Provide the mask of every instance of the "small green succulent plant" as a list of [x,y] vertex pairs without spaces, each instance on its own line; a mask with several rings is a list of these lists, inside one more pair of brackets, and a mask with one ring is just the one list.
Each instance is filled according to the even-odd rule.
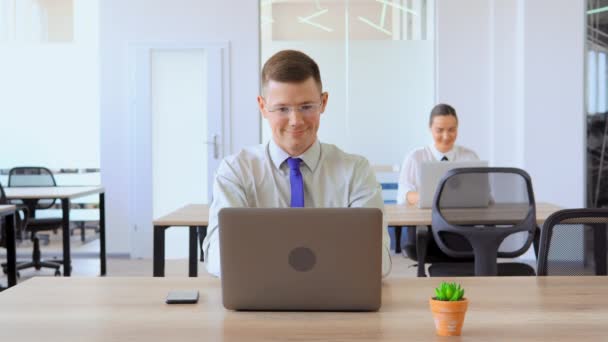
[[439,287],[435,288],[435,293],[437,295],[433,298],[436,300],[443,301],[458,301],[462,299],[464,295],[464,290],[459,284],[453,283],[442,282]]

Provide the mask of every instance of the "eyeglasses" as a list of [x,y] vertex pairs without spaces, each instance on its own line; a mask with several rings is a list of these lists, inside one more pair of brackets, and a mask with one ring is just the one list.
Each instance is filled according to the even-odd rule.
[[323,103],[312,103],[310,104],[305,104],[297,106],[280,106],[266,109],[269,112],[278,114],[282,116],[288,116],[292,111],[296,111],[300,113],[305,116],[316,114],[320,109]]

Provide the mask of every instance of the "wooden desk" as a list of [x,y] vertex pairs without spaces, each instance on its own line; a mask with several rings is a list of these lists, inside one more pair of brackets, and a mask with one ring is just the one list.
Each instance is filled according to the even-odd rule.
[[[225,310],[221,303],[220,281],[209,277],[193,278],[63,278],[37,277],[0,293],[0,341],[147,341],[257,341],[261,340],[338,341],[362,340],[371,341],[444,341],[449,339],[436,337],[428,300],[441,279],[431,278],[387,278],[383,284],[383,305],[379,312],[361,313],[333,312],[235,312]],[[608,297],[604,296],[608,283],[608,277],[481,277],[450,279],[463,284],[470,302],[464,325],[462,339],[469,341],[603,341],[608,334]],[[197,305],[168,305],[163,302],[167,292],[175,289],[197,289],[201,294]]]
[[106,275],[105,216],[105,191],[103,187],[93,186],[58,186],[54,187],[8,187],[4,189],[8,200],[14,200],[35,199],[39,200],[44,199],[60,199],[62,206],[62,224],[63,246],[63,276],[71,276],[70,233],[69,235],[70,209],[70,200],[76,198],[94,194],[99,194],[99,213],[100,235],[100,267],[102,276]]
[[16,227],[15,222],[15,218],[16,206],[12,205],[0,205],[0,218],[5,216],[5,222],[6,226],[4,227],[6,236],[5,237],[6,241],[7,257],[7,268],[8,288],[17,284],[16,277],[16,236],[15,231]]
[[[397,226],[397,227],[422,225],[423,226],[431,225],[432,217],[432,209],[421,209],[414,206],[404,205],[385,205],[384,216],[385,214],[389,226]],[[540,227],[550,215],[562,208],[553,204],[547,203],[536,203],[536,217],[537,223]]]
[[[196,231],[197,227],[202,230],[204,238],[208,224],[209,218],[209,208],[207,204],[189,204],[167,215],[153,221],[154,229],[153,274],[156,278],[164,276],[165,253],[165,232],[166,228],[173,226],[189,227],[189,277],[196,277],[198,264],[197,257],[197,240]],[[385,205],[384,213],[388,226],[395,226],[396,241],[400,241],[401,237],[401,229],[405,226],[424,226],[431,225],[432,217],[432,209],[420,209],[414,206],[396,205]],[[537,222],[539,226],[553,213],[561,208],[555,205],[547,203],[537,203]],[[396,243],[396,253],[400,253],[401,249],[400,244]]]
[[[401,239],[402,227],[407,226],[427,226],[431,225],[432,217],[432,209],[421,209],[415,206],[407,205],[385,205],[385,209],[384,213],[386,216],[388,221],[388,225],[395,227],[395,253],[401,253],[401,247],[400,243]],[[536,218],[538,226],[541,226],[548,217],[555,212],[562,209],[562,208],[553,204],[540,202],[542,203],[536,203]],[[496,218],[488,218],[488,220],[496,222]],[[502,212],[497,211],[499,218]]]
[[153,255],[153,275],[156,277],[163,277],[165,264],[165,233],[166,229],[172,226],[176,226],[189,227],[189,277],[197,277],[198,263],[197,229],[201,230],[201,237],[205,237],[208,224],[209,216],[209,207],[205,204],[189,204],[167,215],[153,221],[154,230]]

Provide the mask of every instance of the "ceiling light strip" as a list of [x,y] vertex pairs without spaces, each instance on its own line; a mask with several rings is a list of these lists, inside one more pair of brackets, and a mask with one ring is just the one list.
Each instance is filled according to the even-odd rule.
[[587,11],[587,13],[588,15],[595,14],[608,11],[608,6],[604,6],[606,7],[602,7]]

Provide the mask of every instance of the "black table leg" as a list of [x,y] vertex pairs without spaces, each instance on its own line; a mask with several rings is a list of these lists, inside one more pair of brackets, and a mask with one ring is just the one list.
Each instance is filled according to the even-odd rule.
[[397,254],[401,253],[401,243],[402,227],[400,226],[396,226],[394,227],[395,243],[395,253]]
[[607,256],[606,252],[607,246],[607,228],[606,224],[597,224],[593,226],[594,256],[594,262],[596,270],[595,274],[604,276],[607,275]]
[[69,222],[70,202],[69,198],[61,198],[62,206],[62,214],[63,220],[62,224],[63,244],[63,260],[64,266],[63,275],[68,278],[71,274],[70,237],[69,226]]
[[154,226],[153,256],[153,277],[164,277],[165,261],[165,230],[169,227],[163,226]]
[[197,262],[198,264],[197,256],[198,258],[197,249],[198,249],[197,242],[197,226],[190,226],[189,229],[189,277],[197,277]]
[[6,241],[7,253],[7,266],[8,288],[17,284],[16,269],[16,246],[15,227],[16,229],[15,220],[15,213],[6,216],[6,235],[7,243]]
[[[100,240],[100,275],[105,277],[106,273],[106,248],[105,225],[105,194],[100,192],[99,197],[99,218]],[[84,233],[84,227],[83,230]]]

